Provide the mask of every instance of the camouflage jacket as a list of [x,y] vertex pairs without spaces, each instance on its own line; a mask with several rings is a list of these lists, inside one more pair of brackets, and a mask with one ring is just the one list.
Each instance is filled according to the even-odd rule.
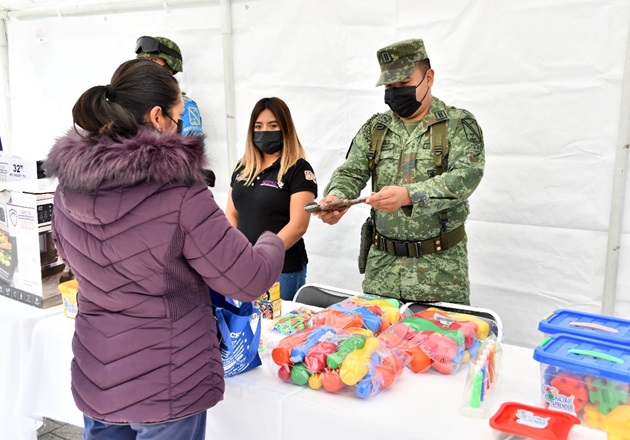
[[[353,140],[345,163],[335,170],[325,191],[325,195],[334,195],[343,199],[357,198],[371,177],[368,165],[368,152],[374,128],[378,122],[385,124],[387,128],[376,169],[376,192],[385,186],[405,186],[408,190],[414,206],[409,210],[400,209],[391,213],[376,211],[375,223],[378,232],[388,238],[406,241],[418,241],[438,236],[440,232],[439,211],[446,210],[448,232],[465,223],[469,210],[467,199],[481,182],[485,162],[482,132],[473,115],[465,110],[447,106],[434,96],[429,111],[413,132],[409,135],[402,120],[390,111],[375,115],[367,121]],[[441,300],[468,304],[469,288],[466,238],[446,251],[417,258],[392,256],[374,247],[370,249],[363,286],[365,292],[412,300]],[[448,152],[444,172],[436,176],[435,161],[430,143],[430,126],[443,118],[447,119]]]

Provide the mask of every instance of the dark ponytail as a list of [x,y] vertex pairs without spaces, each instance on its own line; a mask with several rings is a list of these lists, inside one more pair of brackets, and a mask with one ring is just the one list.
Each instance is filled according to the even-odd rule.
[[139,127],[146,124],[146,119],[149,112],[154,106],[159,106],[168,111],[178,102],[181,93],[176,80],[165,68],[147,59],[134,59],[121,64],[112,76],[110,84],[106,86],[95,86],[84,92],[74,105],[72,112],[74,123],[88,132],[90,137],[96,142],[101,136],[107,136],[112,138],[123,137],[127,138],[132,137],[138,132]]

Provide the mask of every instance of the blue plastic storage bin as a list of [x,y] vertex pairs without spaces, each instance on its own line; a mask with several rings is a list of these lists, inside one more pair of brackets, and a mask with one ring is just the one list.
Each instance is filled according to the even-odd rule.
[[595,314],[565,309],[559,309],[548,316],[539,323],[538,329],[547,336],[558,333],[564,333],[601,340],[603,341],[630,346],[630,320]]
[[534,350],[534,359],[541,364],[541,401],[545,407],[577,415],[582,423],[596,429],[601,429],[607,417],[612,417],[611,412],[630,409],[630,347],[598,340],[568,334],[558,333],[549,337]]

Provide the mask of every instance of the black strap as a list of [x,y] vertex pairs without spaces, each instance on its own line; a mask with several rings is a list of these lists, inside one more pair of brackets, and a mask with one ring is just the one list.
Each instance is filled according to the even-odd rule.
[[443,252],[456,245],[466,236],[465,232],[464,223],[453,230],[439,236],[424,240],[416,241],[403,241],[390,239],[382,235],[376,231],[374,237],[373,243],[375,247],[391,255],[416,258],[424,255]]

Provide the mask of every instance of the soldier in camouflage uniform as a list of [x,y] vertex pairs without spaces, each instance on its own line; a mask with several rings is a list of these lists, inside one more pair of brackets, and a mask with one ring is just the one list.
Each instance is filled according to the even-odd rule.
[[[181,51],[176,43],[169,39],[164,37],[156,37],[142,36],[137,40],[136,47],[136,53],[138,58],[148,58],[163,66],[168,68],[173,75],[183,71],[183,63]],[[196,103],[184,93],[182,93],[184,104],[184,112],[182,116],[183,127],[181,133],[185,135],[191,133],[203,135],[202,123],[200,111]]]
[[[345,163],[335,170],[324,192],[326,197],[319,203],[326,203],[339,199],[357,198],[371,176],[369,154],[375,150],[370,148],[375,128],[386,128],[381,147],[376,159],[374,188],[366,202],[372,206],[375,230],[367,259],[363,288],[365,292],[414,301],[444,301],[469,304],[469,290],[467,240],[463,226],[469,213],[468,198],[480,183],[485,163],[482,133],[473,115],[465,110],[448,106],[431,94],[434,76],[422,39],[411,39],[390,45],[376,52],[382,73],[376,86],[385,85],[385,100],[391,110],[374,116],[367,121],[352,141]],[[317,214],[326,224],[336,224],[347,210]],[[435,138],[440,121],[448,143]],[[442,163],[435,158],[445,152]]]

